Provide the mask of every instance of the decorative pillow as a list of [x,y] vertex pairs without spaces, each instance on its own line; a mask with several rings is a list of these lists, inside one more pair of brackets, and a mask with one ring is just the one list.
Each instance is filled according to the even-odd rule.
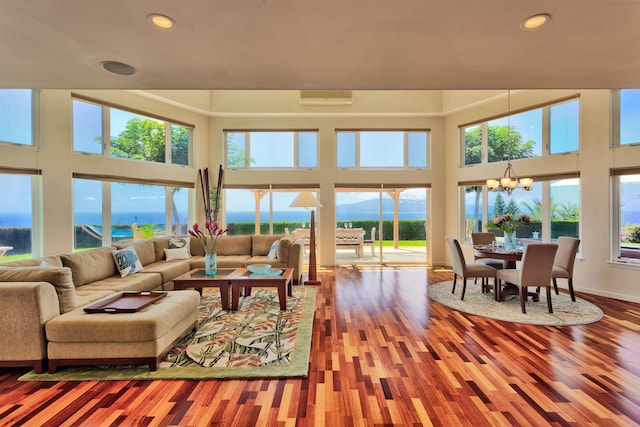
[[169,239],[169,249],[173,249],[184,248],[188,251],[190,250],[190,237],[173,237]]
[[277,254],[276,256],[279,262],[286,264],[288,264],[290,247],[293,242],[294,241],[285,236],[278,241]]
[[113,257],[115,261],[117,268],[122,278],[127,276],[143,270],[143,267],[133,246],[128,247],[123,249],[117,250],[113,252]]
[[277,240],[273,242],[267,256],[267,258],[270,260],[276,259],[277,252],[279,241],[280,240]]
[[191,255],[187,248],[183,247],[182,248],[168,249],[164,249],[165,256],[167,261],[184,259],[188,259],[191,258]]

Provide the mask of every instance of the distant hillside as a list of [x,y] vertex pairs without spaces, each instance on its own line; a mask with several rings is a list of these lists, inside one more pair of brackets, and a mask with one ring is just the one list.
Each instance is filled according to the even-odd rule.
[[[349,213],[357,214],[360,212],[379,212],[379,199],[373,199],[347,204],[343,204],[337,205],[337,211],[342,215]],[[400,213],[405,212],[426,212],[426,204],[424,200],[410,199],[401,199],[399,202],[399,209]],[[394,204],[392,199],[386,198],[383,201],[383,213],[393,213]]]

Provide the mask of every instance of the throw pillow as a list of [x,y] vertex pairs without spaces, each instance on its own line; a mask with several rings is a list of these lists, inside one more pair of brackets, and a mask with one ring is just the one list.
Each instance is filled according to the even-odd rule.
[[290,247],[293,241],[286,237],[284,237],[278,241],[277,255],[276,256],[280,263],[288,264],[289,257]]
[[184,248],[188,251],[190,250],[190,237],[173,237],[169,239],[169,249],[173,249]]
[[277,240],[273,242],[268,253],[267,257],[269,260],[273,260],[276,259],[278,244],[279,244],[279,240]]
[[122,278],[127,276],[143,270],[142,262],[141,263],[133,246],[128,247],[123,249],[117,250],[113,252],[113,257],[115,261],[117,268]]
[[164,249],[165,257],[166,257],[166,261],[186,259],[189,259],[191,256],[187,248],[181,247],[183,248],[168,249]]

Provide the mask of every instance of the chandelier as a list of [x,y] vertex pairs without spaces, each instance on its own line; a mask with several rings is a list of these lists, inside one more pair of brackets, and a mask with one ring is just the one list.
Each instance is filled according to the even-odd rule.
[[507,136],[507,141],[509,152],[505,156],[508,162],[503,177],[499,179],[489,179],[485,182],[490,192],[503,191],[510,195],[511,193],[519,184],[524,191],[531,191],[533,184],[533,178],[518,178],[511,164],[511,152],[510,135],[511,131],[510,120],[510,89],[508,92],[508,114],[507,119],[508,123]]

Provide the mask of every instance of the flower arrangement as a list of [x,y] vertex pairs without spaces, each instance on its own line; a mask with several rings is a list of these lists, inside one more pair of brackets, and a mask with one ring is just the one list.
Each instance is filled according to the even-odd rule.
[[528,224],[531,222],[530,216],[526,214],[517,214],[505,213],[507,214],[493,216],[491,221],[488,225],[489,228],[497,228],[501,230],[506,233],[511,233],[517,230],[520,226]]
[[217,221],[211,222],[206,219],[204,226],[204,231],[202,231],[197,223],[194,223],[193,228],[187,232],[192,236],[196,237],[201,243],[206,254],[212,254],[216,253],[216,249],[218,244],[219,238],[224,234],[229,232],[232,228],[231,226],[224,229],[220,227]]

